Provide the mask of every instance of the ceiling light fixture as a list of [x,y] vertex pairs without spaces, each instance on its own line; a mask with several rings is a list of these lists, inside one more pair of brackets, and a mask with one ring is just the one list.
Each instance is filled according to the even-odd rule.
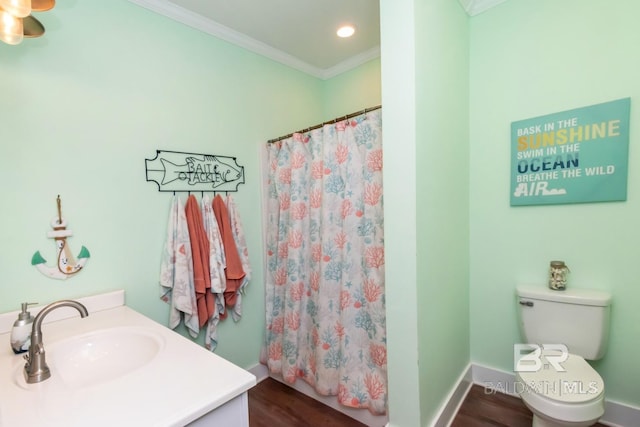
[[355,29],[354,26],[350,25],[346,25],[339,27],[336,33],[339,37],[344,38],[350,37],[355,33]]
[[32,38],[41,36],[44,32],[44,27],[36,18],[31,15],[31,12],[40,12],[52,9],[55,5],[55,0],[0,0],[0,40],[11,45],[16,45],[22,42],[24,38]]

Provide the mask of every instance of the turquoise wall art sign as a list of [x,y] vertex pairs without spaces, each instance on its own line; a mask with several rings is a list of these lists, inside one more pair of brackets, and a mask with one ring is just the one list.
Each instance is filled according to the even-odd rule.
[[511,122],[511,206],[560,204],[617,201],[626,201],[627,191],[630,97],[609,102],[528,119]]

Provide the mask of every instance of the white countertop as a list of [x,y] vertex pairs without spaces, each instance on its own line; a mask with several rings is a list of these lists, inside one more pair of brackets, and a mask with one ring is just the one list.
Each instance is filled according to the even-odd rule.
[[[157,427],[184,426],[240,395],[256,384],[255,376],[165,327],[125,306],[121,306],[96,312],[89,311],[89,316],[83,319],[78,316],[43,324],[42,328],[44,345],[52,377],[38,384],[26,384],[22,377],[23,355],[15,355],[11,350],[9,333],[0,334],[0,427],[72,427],[76,426],[109,427]],[[147,329],[162,337],[163,349],[147,364],[118,378],[107,379],[97,384],[69,387],[55,380],[56,368],[50,355],[57,343],[71,336],[84,334],[97,330],[119,327],[133,327]]]

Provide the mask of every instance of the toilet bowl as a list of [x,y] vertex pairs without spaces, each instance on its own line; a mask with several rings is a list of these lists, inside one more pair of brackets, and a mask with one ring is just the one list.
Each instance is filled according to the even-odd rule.
[[559,371],[546,358],[550,353],[543,351],[540,357],[541,364],[539,369],[531,372],[516,372],[516,383],[520,396],[525,404],[534,413],[532,427],[555,427],[560,426],[581,427],[594,425],[604,413],[604,383],[600,375],[581,357],[570,353],[567,359],[561,363],[561,367],[565,371]]
[[604,413],[604,380],[585,360],[600,360],[605,354],[608,341],[612,295],[607,292],[584,289],[567,289],[563,291],[552,290],[545,286],[519,285],[516,290],[519,324],[525,347],[535,351],[522,356],[516,356],[515,350],[523,348],[514,346],[514,356],[517,360],[515,372],[517,380],[518,394],[533,413],[533,427],[569,426],[573,427],[592,426]]

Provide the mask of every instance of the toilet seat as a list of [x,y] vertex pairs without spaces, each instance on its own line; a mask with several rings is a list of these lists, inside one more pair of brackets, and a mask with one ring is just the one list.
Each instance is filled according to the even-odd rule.
[[556,370],[546,357],[550,355],[558,356],[559,352],[551,352],[543,351],[540,357],[542,365],[539,370],[532,372],[516,372],[516,381],[521,391],[520,395],[524,401],[532,410],[536,410],[550,417],[560,420],[572,422],[581,422],[587,420],[598,420],[604,413],[604,383],[600,375],[580,356],[569,354],[568,358],[559,364],[566,370],[562,372]]

